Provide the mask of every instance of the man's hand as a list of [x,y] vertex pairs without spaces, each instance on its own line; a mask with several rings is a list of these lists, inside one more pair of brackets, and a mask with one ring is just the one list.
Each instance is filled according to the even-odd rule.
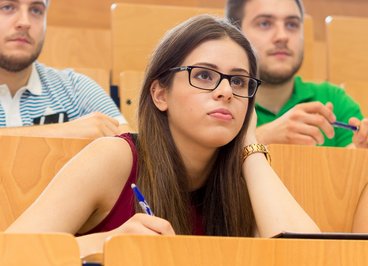
[[356,148],[368,148],[368,118],[364,118],[364,119],[360,121],[360,120],[356,118],[353,118],[349,119],[349,124],[355,126],[359,127],[359,130],[353,134],[353,143]]
[[310,102],[306,103],[298,104],[282,116],[274,121],[263,125],[257,128],[256,132],[258,141],[265,144],[277,143],[310,145],[323,144],[324,142],[324,137],[322,133],[323,131],[329,139],[334,137],[334,129],[331,123],[335,121],[336,117],[333,113],[333,106],[330,102],[325,105],[319,102]]
[[125,132],[130,131],[129,125],[119,125],[119,122],[115,119],[101,113],[96,112],[65,123],[52,124],[32,126],[12,127],[0,128],[0,136],[4,136],[8,135],[15,136],[27,136],[46,137],[69,138],[96,138],[104,136],[113,136]]
[[58,124],[63,132],[65,132],[67,136],[94,138],[106,136],[113,136],[121,133],[119,127],[119,122],[115,119],[101,113],[95,112],[90,114],[69,122],[61,124]]

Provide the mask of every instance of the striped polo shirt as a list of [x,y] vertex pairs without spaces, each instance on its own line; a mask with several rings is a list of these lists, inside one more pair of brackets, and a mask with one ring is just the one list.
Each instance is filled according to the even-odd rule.
[[11,95],[7,85],[5,84],[0,85],[0,127],[7,127],[28,126],[40,124],[58,123],[70,121],[94,112],[100,112],[118,120],[120,124],[126,124],[126,121],[113,101],[98,84],[86,76],[75,72],[71,69],[59,70],[45,66],[37,62],[32,65],[32,72],[27,85],[19,89],[13,97]]

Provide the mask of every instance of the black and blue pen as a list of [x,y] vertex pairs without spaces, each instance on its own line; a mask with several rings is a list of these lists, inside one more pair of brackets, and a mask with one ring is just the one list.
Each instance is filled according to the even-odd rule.
[[154,215],[150,207],[146,201],[144,197],[140,191],[139,190],[137,186],[133,183],[132,182],[131,187],[132,189],[139,203],[139,204],[144,212],[149,215],[154,216]]
[[332,126],[340,128],[343,128],[348,130],[357,131],[359,130],[359,127],[351,125],[350,125],[342,122],[336,121],[332,123]]

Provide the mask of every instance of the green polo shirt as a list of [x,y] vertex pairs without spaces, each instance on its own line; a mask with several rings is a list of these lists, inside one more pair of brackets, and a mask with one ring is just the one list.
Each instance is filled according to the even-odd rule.
[[[282,116],[296,105],[302,103],[317,101],[319,101],[324,104],[331,102],[334,107],[333,111],[336,116],[337,121],[339,121],[347,123],[351,117],[355,117],[359,119],[363,119],[363,116],[359,106],[351,97],[347,95],[343,89],[330,83],[326,82],[318,84],[317,83],[305,82],[299,77],[295,77],[294,90],[291,97],[277,114],[270,111],[256,103],[256,110],[258,119],[257,126],[259,126],[272,121]],[[325,141],[322,146],[344,147],[352,143],[352,137],[353,133],[349,130],[339,128],[335,128],[335,137],[329,140],[325,135]]]

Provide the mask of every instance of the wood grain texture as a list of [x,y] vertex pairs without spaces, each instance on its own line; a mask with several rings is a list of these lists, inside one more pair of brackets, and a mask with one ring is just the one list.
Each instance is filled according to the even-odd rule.
[[341,85],[343,89],[344,88],[348,95],[350,96],[359,104],[364,117],[368,117],[368,80],[366,81],[349,80],[339,85]]
[[[368,75],[366,74],[368,67],[368,54],[367,50],[368,36],[368,18],[348,17],[343,17],[333,16],[326,25],[327,47],[327,68],[328,80],[336,84],[352,82],[368,82]],[[365,104],[368,105],[368,99],[366,99]]]
[[111,33],[109,29],[88,28],[76,27],[48,26],[44,46],[38,61],[54,67],[65,67],[88,68],[93,68],[104,69],[108,71],[111,69]]
[[364,187],[368,182],[368,150],[364,149],[353,149],[329,147],[316,147],[293,145],[272,144],[270,148],[272,159],[272,166],[278,174],[286,186],[299,203],[318,225],[323,232],[351,232],[351,228],[354,214],[360,195]]
[[163,36],[165,32],[169,30],[176,25],[195,15],[207,13],[219,15],[223,16],[223,9],[218,9],[187,7],[153,5],[143,5],[123,3],[117,3],[112,10],[112,49],[113,54],[112,71],[112,84],[116,85],[119,84],[119,76],[121,72],[133,70],[136,71],[144,71],[146,67],[149,58],[153,50]]
[[80,266],[81,264],[79,248],[73,235],[59,233],[51,234],[14,234],[0,233],[0,265],[8,266],[15,265],[28,265],[47,266],[51,265],[56,266]]
[[213,266],[222,265],[242,265],[257,266],[262,265],[285,266],[292,266],[296,265],[300,266],[311,265],[309,266],[364,265],[368,264],[368,241],[334,240],[307,240],[244,238],[183,236],[167,237],[169,236],[117,236],[111,238],[105,243],[104,254],[104,266],[117,266],[121,265],[128,266],[132,265],[137,266],[142,265],[159,266],[172,265],[178,266],[185,265],[209,265]]
[[314,80],[316,79],[315,70],[314,63],[315,65],[315,49],[314,32],[314,28],[313,26],[314,24],[312,16],[306,15],[304,21],[304,57],[302,65],[300,69],[297,74],[298,75],[302,76],[304,80]]
[[0,138],[0,150],[1,154],[0,169],[0,231],[4,230],[34,201],[47,185],[52,178],[63,165],[91,141],[87,139],[64,139],[50,138],[22,137],[4,136]]
[[138,130],[138,124],[137,117],[138,107],[140,92],[144,76],[144,73],[141,71],[125,71],[120,74],[119,90],[120,104],[120,110],[124,116],[127,120],[130,126],[134,130]]
[[[48,24],[52,25],[70,27],[84,27],[106,29],[110,29],[110,21],[111,17],[110,10],[112,4],[122,2],[126,3],[141,4],[167,5],[176,6],[189,6],[193,7],[216,8],[223,9],[225,5],[225,0],[100,0],[96,1],[86,0],[52,0],[51,3],[48,16]],[[152,25],[147,25],[147,28],[152,28]]]

